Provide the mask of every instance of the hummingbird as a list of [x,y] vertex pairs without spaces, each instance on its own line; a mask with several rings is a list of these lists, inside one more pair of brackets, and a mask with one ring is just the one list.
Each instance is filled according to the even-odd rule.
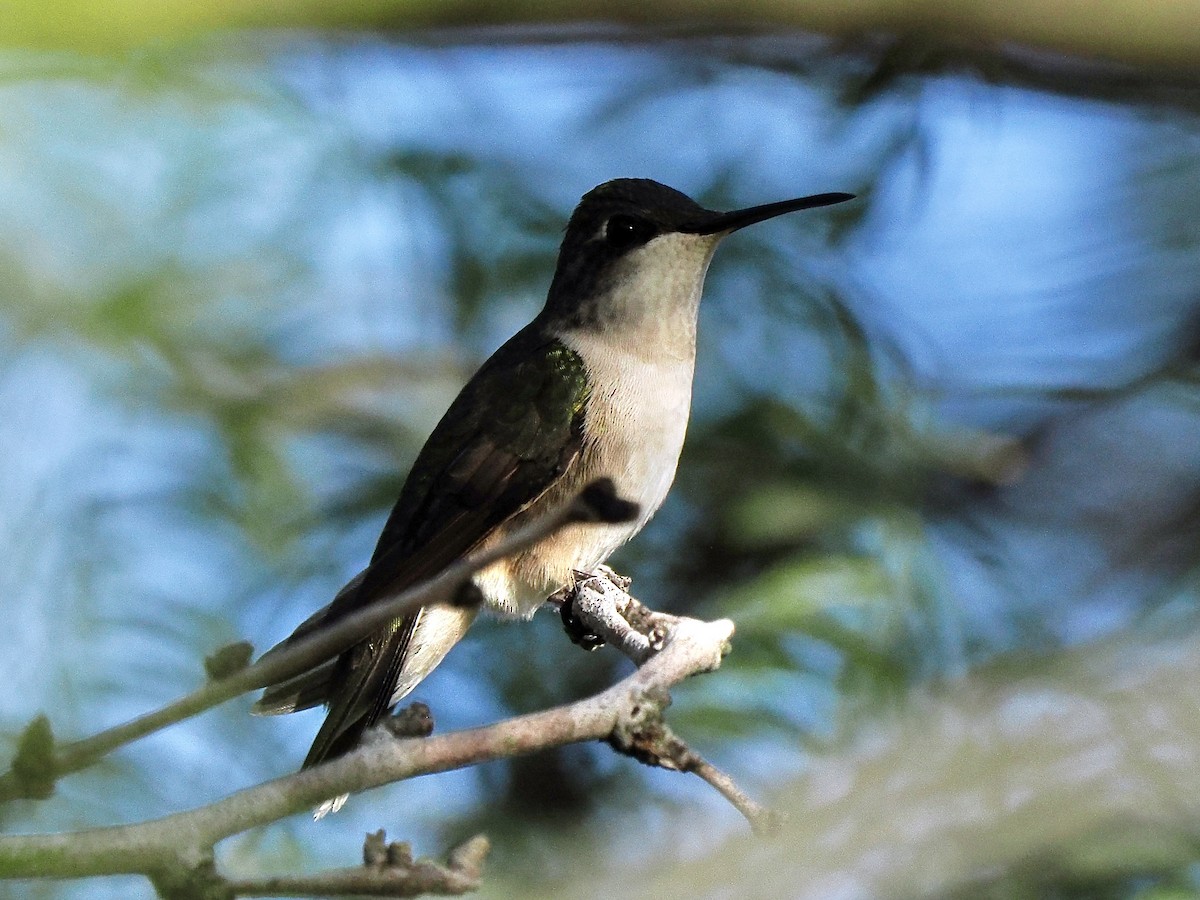
[[[504,617],[529,618],[549,597],[596,568],[643,527],[663,502],[674,479],[690,413],[699,302],[707,269],[719,242],[734,231],[782,214],[849,201],[851,193],[824,193],[727,212],[706,209],[681,192],[649,179],[616,179],[586,192],[569,219],[544,308],[488,359],[458,394],[417,456],[368,565],[326,606],[300,625],[284,644],[300,639],[368,605],[385,600],[439,574],[447,566],[489,548],[526,523],[572,499],[585,486],[599,478],[611,478],[618,496],[639,505],[635,520],[621,525],[571,524],[518,555],[493,563],[472,576],[487,609]],[[260,715],[286,713],[326,704],[329,711],[302,765],[307,768],[351,751],[369,728],[411,691],[442,661],[471,625],[479,606],[430,605],[391,623],[314,669],[267,688],[253,710]]]

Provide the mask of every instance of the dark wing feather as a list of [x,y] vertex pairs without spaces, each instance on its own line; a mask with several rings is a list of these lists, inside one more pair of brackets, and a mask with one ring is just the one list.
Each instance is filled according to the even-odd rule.
[[[541,336],[531,325],[508,342],[475,375],[448,410],[419,455],[384,530],[368,568],[335,598],[318,622],[305,622],[304,631],[331,624],[349,613],[429,579],[470,552],[498,528],[539,497],[571,466],[581,448],[583,412],[587,394],[585,371],[577,354],[557,341]],[[326,684],[330,712],[306,760],[306,766],[348,751],[388,707],[419,613],[393,623],[341,654]],[[313,696],[312,684],[300,683],[305,701]],[[265,704],[282,685],[268,691],[261,702]]]

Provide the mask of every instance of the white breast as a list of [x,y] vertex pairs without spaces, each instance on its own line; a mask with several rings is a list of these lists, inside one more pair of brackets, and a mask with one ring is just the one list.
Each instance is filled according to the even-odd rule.
[[588,472],[613,478],[620,496],[638,503],[642,508],[641,520],[626,529],[636,533],[662,504],[674,478],[689,419],[694,365],[692,353],[681,359],[639,354],[604,336],[571,334],[563,340],[580,354],[588,367],[592,392],[588,400],[586,432],[589,440],[582,463]]

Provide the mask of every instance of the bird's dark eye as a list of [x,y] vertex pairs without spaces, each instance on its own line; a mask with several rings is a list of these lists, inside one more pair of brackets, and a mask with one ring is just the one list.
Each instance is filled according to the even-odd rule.
[[611,247],[618,250],[626,250],[645,243],[655,235],[655,228],[651,222],[636,216],[624,214],[618,214],[609,219],[605,227],[604,237],[607,244]]

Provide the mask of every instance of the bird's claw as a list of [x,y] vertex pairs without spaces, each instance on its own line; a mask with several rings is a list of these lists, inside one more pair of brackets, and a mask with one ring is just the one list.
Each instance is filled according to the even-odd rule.
[[574,605],[565,594],[559,602],[559,610],[564,629],[572,643],[590,652],[596,651],[606,645],[604,638],[587,628],[575,614]]

